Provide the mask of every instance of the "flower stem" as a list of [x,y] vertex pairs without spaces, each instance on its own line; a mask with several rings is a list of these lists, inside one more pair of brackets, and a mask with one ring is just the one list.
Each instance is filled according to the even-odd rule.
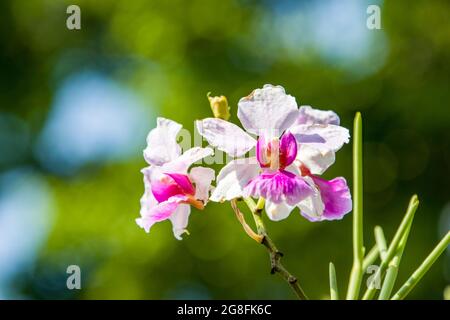
[[260,235],[254,232],[253,230],[247,223],[244,216],[238,207],[235,199],[234,199],[232,200],[231,201],[231,205],[235,213],[238,220],[241,224],[242,225],[244,230],[250,238],[254,239],[256,242],[261,243],[263,239],[264,238]]
[[446,235],[438,244],[429,255],[423,262],[419,267],[410,277],[405,283],[397,292],[393,297],[392,300],[397,300],[404,299],[407,295],[415,286],[438,258],[446,249],[450,243],[450,230]]
[[[271,274],[278,273],[290,286],[296,295],[300,300],[306,300],[308,299],[306,295],[300,285],[297,278],[290,273],[282,264],[280,260],[283,255],[277,248],[273,241],[269,236],[262,217],[262,213],[264,206],[265,200],[262,198],[259,199],[257,204],[255,204],[254,200],[250,198],[244,198],[244,201],[250,210],[254,219],[258,234],[262,239],[259,243],[265,246],[269,253],[270,260],[271,264]],[[233,209],[236,211],[234,206]]]
[[333,263],[331,261],[329,264],[329,269],[330,289],[330,296],[331,300],[339,300],[338,289],[337,284],[335,267]]
[[357,112],[354,120],[353,155],[353,196],[354,200],[353,205],[353,265],[350,276],[349,285],[347,293],[347,299],[352,300],[357,299],[359,294],[363,273],[364,246],[363,245],[363,183],[362,160],[362,123],[361,114]]
[[377,289],[375,285],[374,286],[375,281],[381,280],[383,275],[386,270],[389,263],[392,259],[396,253],[398,248],[399,243],[404,234],[408,229],[413,219],[419,203],[418,199],[415,194],[411,199],[406,213],[390,244],[386,253],[385,258],[381,260],[380,266],[373,277],[373,280],[366,291],[363,297],[364,300],[368,300],[372,299],[375,294]]
[[378,299],[381,300],[385,300],[389,299],[397,277],[399,266],[408,238],[412,225],[412,219],[407,229],[403,235],[399,243],[397,251],[394,257],[389,263],[385,278]]

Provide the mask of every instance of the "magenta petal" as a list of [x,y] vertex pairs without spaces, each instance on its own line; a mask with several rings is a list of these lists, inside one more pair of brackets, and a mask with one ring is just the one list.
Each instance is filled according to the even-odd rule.
[[292,206],[296,204],[307,197],[313,192],[311,188],[304,179],[289,172],[284,170],[280,170],[274,173],[264,173],[252,179],[247,185],[244,190],[244,193],[250,196],[257,197],[263,197],[272,202],[277,204],[283,201]]
[[280,154],[280,168],[284,168],[290,165],[295,159],[297,155],[297,143],[295,138],[294,135],[289,132],[285,132],[281,138],[280,142],[280,146],[279,150]]
[[161,179],[156,179],[151,181],[151,190],[154,197],[159,203],[166,201],[171,197],[177,195],[182,194],[182,190],[178,185],[171,177],[165,177]]
[[195,194],[195,190],[188,176],[184,174],[172,173],[166,173],[166,175],[170,176],[178,185],[183,192],[185,194],[187,194],[191,195]]
[[190,194],[194,194],[195,191],[193,186],[188,177],[188,176],[181,174],[166,174],[160,179],[153,179],[151,182],[151,189],[154,196],[156,200],[160,203],[166,201],[170,198],[177,195]]
[[328,181],[324,179],[320,178],[316,176],[311,176],[318,188],[319,188],[321,197],[325,207],[323,214],[324,219],[328,220],[332,220],[341,219],[345,214],[349,213],[352,209],[352,201],[350,191],[347,185],[346,181],[343,177],[339,177]]

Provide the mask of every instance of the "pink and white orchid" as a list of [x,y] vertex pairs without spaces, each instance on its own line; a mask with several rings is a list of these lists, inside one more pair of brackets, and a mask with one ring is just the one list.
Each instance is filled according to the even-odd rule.
[[[337,204],[332,208],[336,194],[331,194],[326,191],[340,190],[341,198],[348,190],[344,178],[339,178],[330,185],[324,180],[315,176],[324,172],[334,161],[334,154],[349,138],[348,130],[339,126],[339,119],[335,113],[315,110],[309,107],[298,108],[295,98],[286,94],[284,88],[278,86],[266,85],[261,89],[256,89],[248,96],[241,99],[238,105],[238,116],[246,132],[236,125],[220,119],[208,118],[197,122],[197,128],[200,134],[212,145],[232,156],[239,157],[256,147],[256,158],[236,159],[227,164],[220,172],[217,178],[217,186],[210,197],[211,201],[223,201],[246,196],[266,198],[266,212],[271,220],[285,219],[296,206],[300,206],[303,215],[314,221],[339,218],[348,211],[348,204],[341,210]],[[259,137],[256,141],[249,133]],[[340,189],[336,187],[338,181]]]
[[141,170],[144,175],[145,192],[141,199],[141,217],[136,220],[137,224],[147,232],[149,232],[154,223],[169,219],[172,223],[174,236],[180,240],[183,233],[187,232],[187,226],[190,213],[191,205],[198,209],[203,209],[209,197],[209,193],[215,174],[212,169],[203,167],[193,167],[188,174],[189,167],[197,161],[214,153],[211,148],[193,147],[182,154],[180,146],[176,143],[176,137],[182,126],[174,121],[162,118],[157,118],[157,127],[151,130],[147,138],[147,146],[144,152],[144,158],[151,165]]

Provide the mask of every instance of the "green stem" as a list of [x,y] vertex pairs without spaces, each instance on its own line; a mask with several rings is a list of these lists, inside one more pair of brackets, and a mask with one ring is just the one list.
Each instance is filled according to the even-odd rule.
[[363,264],[363,272],[365,272],[369,266],[373,264],[377,259],[379,257],[379,253],[378,246],[376,245],[374,245],[370,251],[367,254],[364,259]]
[[271,274],[277,273],[288,283],[296,295],[300,300],[306,300],[308,299],[306,295],[300,285],[298,279],[289,272],[283,265],[280,260],[283,255],[277,248],[273,241],[269,236],[262,217],[262,213],[264,206],[265,202],[264,198],[260,198],[256,205],[253,199],[248,197],[249,198],[244,198],[244,201],[247,205],[251,212],[254,219],[258,234],[263,237],[260,243],[264,245],[268,251],[270,259],[271,265]]
[[252,213],[256,210],[256,204],[252,198],[248,197],[242,199],[244,200],[244,201]]
[[335,267],[333,263],[331,261],[329,264],[329,269],[330,289],[330,296],[331,300],[339,300],[338,289],[337,284]]
[[412,225],[412,219],[407,229],[401,239],[396,253],[392,260],[390,262],[387,269],[385,279],[382,286],[378,300],[385,300],[389,299],[397,277],[399,266],[408,238]]
[[347,296],[348,300],[358,299],[363,273],[363,261],[364,257],[363,234],[363,188],[362,153],[362,123],[361,114],[357,112],[354,120],[353,141],[353,207],[354,205],[353,214],[353,266],[351,271]]
[[400,241],[408,227],[412,222],[415,213],[419,204],[418,198],[416,194],[411,199],[406,213],[390,244],[385,256],[385,259],[382,259],[380,266],[373,277],[374,280],[370,283],[363,297],[363,300],[368,300],[372,299],[378,289],[375,285],[376,281],[381,281],[383,275],[386,270],[389,263],[394,256],[397,250]]
[[376,226],[374,230],[375,240],[380,254],[380,258],[383,260],[385,259],[386,255],[387,248],[386,241],[383,230],[380,226]]
[[404,299],[407,295],[415,286],[430,268],[433,264],[438,258],[446,249],[450,243],[450,230],[446,235],[438,244],[429,255],[423,262],[419,267],[410,277],[405,283],[397,292],[393,297],[392,300],[397,300]]

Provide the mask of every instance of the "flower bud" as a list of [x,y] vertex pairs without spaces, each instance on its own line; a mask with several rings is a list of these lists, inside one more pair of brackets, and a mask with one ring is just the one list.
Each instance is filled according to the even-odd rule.
[[215,118],[219,118],[224,120],[228,120],[230,117],[229,107],[227,99],[225,96],[220,96],[210,97],[210,93],[207,95],[213,114]]

